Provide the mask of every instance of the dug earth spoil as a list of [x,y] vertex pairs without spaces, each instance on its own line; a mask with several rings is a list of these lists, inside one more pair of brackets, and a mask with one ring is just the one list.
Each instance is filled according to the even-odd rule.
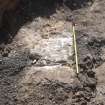
[[[22,0],[14,11],[6,11],[3,15],[2,25],[0,29],[0,105],[105,105],[105,87],[104,82],[105,50],[104,24],[105,1],[103,0],[99,1],[99,0],[47,0]],[[74,48],[72,22],[75,22],[75,27],[77,42],[78,52],[79,74],[76,73],[75,60]]]

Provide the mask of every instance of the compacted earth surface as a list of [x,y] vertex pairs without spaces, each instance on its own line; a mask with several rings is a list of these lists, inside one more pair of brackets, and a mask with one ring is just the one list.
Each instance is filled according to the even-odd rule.
[[[0,105],[105,105],[105,69],[105,34],[104,36],[105,24],[104,22],[105,18],[105,0],[21,0],[18,5],[14,11],[6,11],[3,15],[2,21],[2,25],[0,29]],[[78,75],[76,72],[75,63],[75,59],[73,43],[72,26],[72,22],[75,23],[75,29],[76,33],[78,52],[79,71]]]

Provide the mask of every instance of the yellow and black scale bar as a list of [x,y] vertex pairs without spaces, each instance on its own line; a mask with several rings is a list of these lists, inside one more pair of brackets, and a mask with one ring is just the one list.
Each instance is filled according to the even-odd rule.
[[76,38],[75,25],[76,24],[72,23],[72,27],[73,35],[73,39],[74,45],[73,43],[74,47],[75,56],[76,68],[76,72],[78,75],[79,71],[78,60],[78,56],[77,45]]

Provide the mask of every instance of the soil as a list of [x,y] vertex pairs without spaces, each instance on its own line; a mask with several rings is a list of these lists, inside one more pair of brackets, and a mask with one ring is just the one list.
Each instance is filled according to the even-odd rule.
[[[105,55],[105,38],[104,31],[105,23],[104,25],[105,11],[105,0],[70,0],[72,1],[66,0],[26,0],[22,0],[18,8],[14,11],[6,12],[4,15],[3,26],[0,30],[0,105],[105,105],[105,83],[104,79]],[[78,53],[79,63],[79,74],[75,75],[71,72],[70,76],[73,78],[73,82],[69,81],[66,82],[65,76],[62,82],[58,80],[50,79],[47,78],[43,79],[43,72],[40,76],[40,71],[36,72],[33,67],[37,67],[37,63],[33,64],[34,61],[38,62],[41,58],[41,55],[35,54],[30,53],[29,48],[32,49],[33,45],[32,43],[36,44],[33,39],[34,38],[28,35],[36,32],[46,39],[49,34],[55,35],[52,29],[59,32],[66,28],[62,27],[58,28],[58,27],[65,23],[67,29],[72,21],[75,23],[75,26],[77,38]],[[63,70],[68,68],[64,66],[69,64],[67,63],[68,62],[63,62]],[[53,25],[56,24],[57,28],[50,28],[55,26]],[[31,32],[29,29],[35,30]],[[42,66],[40,63],[38,66]],[[75,64],[73,62],[72,66]],[[62,64],[62,62],[58,63]],[[26,78],[28,75],[28,79]],[[30,40],[27,39],[32,39]],[[47,61],[50,62],[52,61]]]

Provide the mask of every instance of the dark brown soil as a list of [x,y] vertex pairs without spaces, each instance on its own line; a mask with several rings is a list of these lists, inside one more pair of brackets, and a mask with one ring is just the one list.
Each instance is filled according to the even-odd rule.
[[[105,25],[104,21],[105,15],[105,1],[103,0],[78,0],[63,0],[48,0],[48,2],[45,0],[22,0],[20,5],[16,11],[12,13],[5,13],[4,16],[4,23],[2,28],[0,32],[0,44],[1,42],[0,49],[1,54],[0,57],[0,105],[105,105],[105,81],[104,75],[105,75],[104,71],[105,63],[105,42],[104,29]],[[27,23],[31,22],[34,18],[39,17],[41,17],[49,19],[54,14],[56,14],[54,18],[54,19],[70,21],[74,21],[76,25],[76,31],[78,48],[79,66],[80,70],[79,74],[75,77],[75,82],[72,84],[63,83],[58,81],[48,80],[42,81],[39,83],[33,85],[35,86],[30,87],[30,88],[34,87],[33,94],[30,95],[30,97],[22,100],[17,97],[18,91],[20,87],[16,84],[18,84],[18,80],[24,75],[24,68],[27,67],[32,66],[32,55],[27,51],[20,51],[19,47],[18,49],[17,47],[17,54],[12,56],[9,56],[9,54],[14,48],[15,50],[15,46],[13,46],[13,40],[15,40],[15,36],[16,36],[18,31],[21,27]],[[62,17],[58,17],[56,10],[60,11],[63,15],[59,15]],[[37,55],[34,59],[38,60],[41,57]],[[10,21],[11,18],[14,21]]]

